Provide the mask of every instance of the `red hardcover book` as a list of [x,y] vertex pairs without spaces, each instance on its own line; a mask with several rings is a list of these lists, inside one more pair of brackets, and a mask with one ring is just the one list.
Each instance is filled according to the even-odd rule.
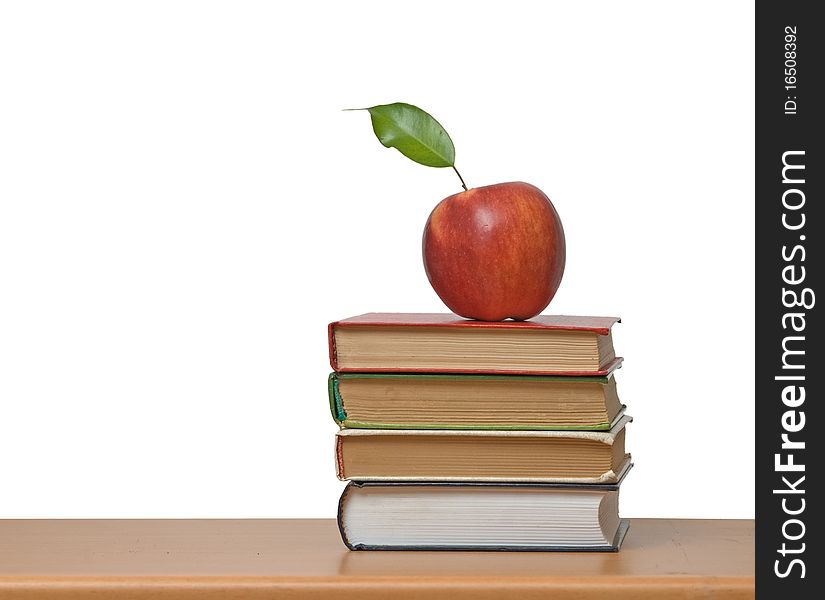
[[559,315],[541,315],[527,321],[488,322],[464,319],[452,314],[369,313],[329,324],[329,346],[331,366],[336,372],[479,373],[604,376],[619,366],[622,359],[615,356],[610,329],[620,318]]

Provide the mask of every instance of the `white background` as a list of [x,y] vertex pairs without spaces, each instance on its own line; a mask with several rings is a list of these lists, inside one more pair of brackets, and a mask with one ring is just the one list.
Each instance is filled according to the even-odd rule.
[[623,516],[753,517],[753,10],[748,2],[697,2],[679,6],[658,2],[417,2],[396,8],[384,2],[8,2],[0,10],[0,517],[333,516],[342,484],[335,479],[332,446],[336,428],[327,411],[327,322],[367,311],[443,311],[422,270],[419,239],[428,213],[439,200],[460,190],[455,174],[414,164],[375,140],[366,113],[340,110],[404,100],[431,111],[456,141],[458,166],[470,187],[518,179],[538,185],[553,199],[567,231],[568,262],[561,289],[546,313],[621,315],[614,342],[626,361],[616,380],[634,419],[627,436],[636,464],[623,489]]

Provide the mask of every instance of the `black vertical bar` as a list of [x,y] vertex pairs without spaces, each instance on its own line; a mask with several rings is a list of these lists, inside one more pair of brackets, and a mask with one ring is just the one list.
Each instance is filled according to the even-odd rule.
[[815,294],[822,292],[822,241],[825,231],[821,207],[824,201],[823,136],[821,113],[825,108],[821,80],[825,74],[823,58],[825,23],[817,18],[819,3],[772,0],[756,3],[756,322],[756,568],[757,598],[825,598],[823,580],[825,547],[821,523],[824,499],[813,490],[825,484],[821,467],[825,459],[822,380],[825,374],[820,308]]

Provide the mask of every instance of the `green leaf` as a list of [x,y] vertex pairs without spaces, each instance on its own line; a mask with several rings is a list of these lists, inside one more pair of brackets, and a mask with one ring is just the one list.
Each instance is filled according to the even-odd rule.
[[373,129],[380,142],[386,147],[395,148],[405,156],[418,163],[432,167],[455,167],[455,149],[452,141],[446,131],[431,115],[417,107],[406,103],[394,103],[365,109],[370,113]]

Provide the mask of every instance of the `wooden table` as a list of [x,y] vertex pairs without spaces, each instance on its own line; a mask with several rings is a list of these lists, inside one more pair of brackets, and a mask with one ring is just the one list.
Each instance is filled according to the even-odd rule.
[[124,599],[215,598],[330,598],[403,600],[408,598],[491,599],[588,599],[752,598],[754,594],[754,525],[752,521],[633,519],[625,544],[619,553],[350,552],[341,544],[334,520],[280,520],[0,520],[0,599],[54,598],[73,599],[90,597]]

